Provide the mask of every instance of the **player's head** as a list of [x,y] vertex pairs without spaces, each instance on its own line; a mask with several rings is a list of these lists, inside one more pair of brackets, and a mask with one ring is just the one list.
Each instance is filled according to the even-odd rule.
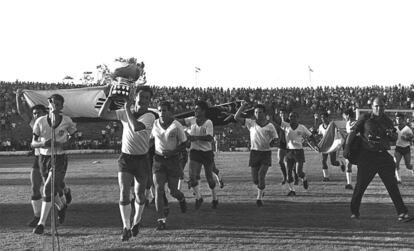
[[404,125],[405,121],[405,115],[402,113],[398,112],[397,114],[396,112],[396,123],[399,125]]
[[37,105],[36,105],[31,108],[33,119],[36,119],[42,116],[46,115],[47,111],[47,109],[44,105],[40,104],[39,104]]
[[208,109],[208,104],[204,101],[196,101],[195,104],[195,108],[194,113],[195,111],[195,117],[198,118],[204,118]]
[[64,100],[63,96],[62,96],[58,94],[52,94],[48,99],[49,103],[54,106],[54,109],[58,111],[62,110],[63,108]]
[[161,121],[172,119],[173,115],[171,103],[166,101],[164,101],[159,104],[158,109]]
[[373,98],[372,103],[372,113],[377,116],[384,114],[385,108],[385,104],[384,100],[382,96],[377,96]]
[[298,120],[299,116],[297,112],[292,111],[289,115],[289,117],[290,123],[294,124],[298,122]]
[[136,109],[140,108],[141,109],[147,109],[149,106],[153,93],[150,87],[148,86],[141,86],[136,89],[135,105]]
[[287,111],[285,110],[287,109],[283,109],[283,108],[279,110],[279,115],[282,119],[286,121],[287,120],[289,115]]
[[329,114],[326,112],[322,112],[320,115],[320,116],[322,123],[327,124],[329,121]]
[[256,106],[255,104],[254,111],[254,115],[257,121],[258,120],[262,120],[266,118],[266,113],[265,115],[266,110],[265,106],[261,104],[257,104]]
[[347,121],[348,121],[354,118],[355,116],[355,114],[353,110],[351,109],[346,109],[343,113],[343,118]]

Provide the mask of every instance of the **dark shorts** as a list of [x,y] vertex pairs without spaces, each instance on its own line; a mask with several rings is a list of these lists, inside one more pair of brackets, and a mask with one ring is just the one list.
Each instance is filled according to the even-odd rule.
[[286,159],[289,160],[293,160],[297,162],[305,162],[305,158],[304,151],[303,149],[288,149],[286,155]]
[[39,169],[39,155],[35,156],[34,155],[34,159],[32,167],[34,169]]
[[119,172],[126,172],[132,174],[133,176],[143,178],[148,177],[150,170],[149,159],[147,154],[141,155],[132,155],[124,153],[121,153],[119,158],[118,160]]
[[407,154],[410,154],[410,146],[404,147],[402,147],[396,146],[395,150],[396,154],[397,152],[401,154],[403,156]]
[[207,166],[211,165],[214,161],[214,155],[213,151],[206,151],[194,150],[190,150],[190,160],[200,163],[205,166]]
[[258,167],[263,165],[267,166],[271,166],[272,161],[271,156],[271,151],[260,151],[252,150],[250,151],[249,166],[252,167]]
[[178,155],[169,158],[165,158],[162,156],[158,155],[154,155],[153,162],[153,166],[152,170],[154,174],[157,173],[162,172],[167,174],[167,176],[174,177],[178,178],[183,176],[183,171],[181,167],[180,166],[179,159]]
[[[52,166],[51,157],[52,156],[46,155],[40,155],[38,164],[39,163],[41,175],[46,179]],[[67,167],[68,163],[67,161],[67,157],[64,153],[60,155],[55,155],[55,167],[56,173],[59,173],[63,175],[66,174]]]

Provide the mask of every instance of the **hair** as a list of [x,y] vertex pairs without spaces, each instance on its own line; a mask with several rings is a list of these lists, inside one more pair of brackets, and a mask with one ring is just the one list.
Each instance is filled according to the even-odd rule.
[[166,101],[161,101],[163,102],[160,102],[158,106],[161,107],[166,107],[168,111],[172,111],[172,106],[170,102]]
[[351,109],[346,109],[343,113],[348,116],[352,118],[354,118],[355,114],[353,110]]
[[59,94],[55,94],[51,95],[48,99],[52,99],[61,101],[63,105],[64,101],[64,97]]
[[31,108],[31,111],[38,110],[40,110],[44,113],[48,112],[47,111],[46,107],[45,106],[41,104],[38,104],[34,106]]
[[404,118],[405,118],[405,114],[400,112],[397,112],[395,116],[397,117]]
[[383,103],[385,104],[385,100],[384,96],[380,95],[378,95],[374,96],[371,100],[371,104],[373,104],[376,99],[377,101],[377,99]]
[[328,118],[329,116],[328,112],[325,111],[321,113],[320,116],[324,116],[324,117]]
[[293,112],[290,112],[290,114],[294,114],[297,118],[299,118],[299,114],[295,111],[291,111]]
[[264,111],[262,112],[266,112],[266,107],[264,105],[260,104],[256,104],[254,107],[254,109],[261,109]]
[[196,101],[195,104],[195,105],[200,107],[203,111],[207,111],[209,106],[208,107],[208,103],[204,101],[198,100],[200,101]]
[[143,86],[141,86],[137,87],[136,91],[135,92],[136,96],[139,92],[146,92],[150,93],[150,97],[152,98],[153,96],[153,92],[151,88],[149,86],[145,85]]

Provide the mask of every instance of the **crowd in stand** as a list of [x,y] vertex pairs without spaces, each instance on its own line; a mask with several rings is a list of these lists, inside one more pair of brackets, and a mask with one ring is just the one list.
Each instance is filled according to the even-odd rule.
[[[166,87],[153,86],[154,96],[151,106],[155,108],[160,101],[169,101],[173,103],[176,114],[194,109],[194,100],[206,100],[211,106],[243,99],[255,104],[260,103],[264,105],[272,112],[275,108],[290,110],[300,107],[308,108],[315,113],[326,111],[335,115],[348,108],[370,108],[370,98],[378,94],[385,95],[387,108],[410,109],[414,108],[414,85],[409,86],[395,85],[392,86],[346,87],[324,87],[308,88],[287,87],[283,88],[277,87],[268,89],[258,88],[237,88],[227,89],[216,87],[208,88]],[[60,83],[53,84],[34,82],[6,82],[0,81],[0,150],[25,149],[29,147],[28,139],[14,139],[8,134],[3,132],[12,131],[16,126],[17,114],[15,100],[15,93],[17,89],[30,89],[34,90],[80,88],[86,86]],[[108,147],[116,148],[119,140],[115,135],[114,129],[108,124],[106,135],[99,139],[88,138],[88,134],[81,136],[74,147],[79,149]],[[248,137],[230,129],[226,128],[218,132],[220,143],[227,149],[246,144]]]

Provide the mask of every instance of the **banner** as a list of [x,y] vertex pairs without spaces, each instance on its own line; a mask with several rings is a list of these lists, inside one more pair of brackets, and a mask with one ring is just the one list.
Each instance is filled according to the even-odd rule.
[[344,140],[337,127],[333,121],[329,125],[326,133],[322,138],[318,145],[319,151],[322,153],[328,153],[336,151],[342,146]]

